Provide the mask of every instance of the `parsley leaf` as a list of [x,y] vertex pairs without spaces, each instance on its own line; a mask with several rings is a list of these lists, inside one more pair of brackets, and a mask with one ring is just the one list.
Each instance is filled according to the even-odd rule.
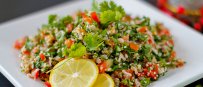
[[75,57],[73,58],[78,57],[79,57],[83,56],[86,52],[86,47],[80,43],[75,43],[77,44],[72,45],[69,51],[69,57]]
[[150,79],[148,78],[143,78],[140,82],[143,87],[147,87],[150,83]]
[[125,15],[125,11],[124,10],[121,6],[117,6],[113,1],[110,1],[109,3],[106,1],[105,1],[101,3],[100,6],[100,11],[103,12],[108,10],[117,11],[121,13],[123,15]]
[[103,43],[103,39],[101,37],[100,38],[98,34],[95,34],[89,33],[84,37],[84,41],[87,47],[87,49],[88,47],[90,51],[98,49],[96,48],[98,47]]
[[92,5],[94,6],[92,6],[94,10],[95,8],[96,11],[100,11],[100,20],[102,24],[108,24],[106,23],[117,21],[121,19],[125,14],[125,13],[124,9],[120,6],[118,6],[112,1],[109,2],[105,1],[100,4],[100,8],[98,8],[98,4],[97,6],[95,1],[94,0]]
[[99,11],[101,10],[99,10],[99,6],[97,2],[94,0],[93,0],[92,5],[92,11],[100,12]]

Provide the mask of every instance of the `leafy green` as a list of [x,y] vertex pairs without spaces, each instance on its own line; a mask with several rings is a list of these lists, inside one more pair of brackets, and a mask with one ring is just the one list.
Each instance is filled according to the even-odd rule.
[[144,87],[147,87],[150,83],[150,78],[144,78],[140,81],[142,83],[140,84]]
[[86,48],[83,44],[82,46],[82,43],[77,43],[73,45],[72,45],[69,51],[69,57],[75,57],[73,58],[78,57],[79,57],[83,56],[86,52]]
[[123,84],[128,86],[129,87],[133,87],[133,82],[129,79],[124,79],[124,81],[123,79],[121,83],[123,83]]
[[122,18],[122,14],[118,11],[107,10],[107,11],[102,12],[100,16],[100,20],[102,24],[105,24],[109,22],[116,21],[120,20]]
[[120,6],[118,6],[112,1],[109,2],[105,1],[101,3],[100,3],[99,7],[96,1],[94,0],[93,1],[92,6],[92,10],[98,12],[100,12],[100,20],[102,24],[105,24],[111,22],[120,20],[125,14],[125,13],[124,9]]
[[123,15],[125,15],[125,12],[123,8],[121,7],[123,6],[118,6],[112,1],[109,2],[105,1],[101,3],[100,6],[100,11],[103,12],[110,10],[113,11],[117,11],[121,13]]
[[99,6],[97,2],[95,1],[97,0],[93,0],[92,5],[92,11],[100,12],[99,11]]
[[58,15],[52,14],[54,15],[49,15],[48,19],[48,23],[51,24],[56,20],[57,16]]
[[87,47],[90,51],[94,50],[98,50],[96,49],[103,43],[103,39],[101,37],[100,38],[98,34],[89,33],[84,37],[84,41]]
[[30,39],[27,37],[25,44],[25,48],[28,50],[31,50],[33,47],[33,45]]

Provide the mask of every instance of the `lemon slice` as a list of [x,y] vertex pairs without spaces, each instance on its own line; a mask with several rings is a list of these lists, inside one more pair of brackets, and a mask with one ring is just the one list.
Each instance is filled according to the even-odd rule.
[[96,82],[95,82],[93,87],[114,87],[114,82],[112,78],[107,74],[99,74],[97,78]]
[[50,77],[50,83],[52,86],[53,87],[89,87],[93,85],[97,78],[98,74],[98,68],[94,62],[88,59],[70,59],[72,60],[65,59],[57,64],[51,72]]

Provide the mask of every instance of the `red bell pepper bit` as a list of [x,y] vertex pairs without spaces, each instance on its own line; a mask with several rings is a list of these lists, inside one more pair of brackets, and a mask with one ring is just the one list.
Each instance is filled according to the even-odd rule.
[[44,83],[45,87],[51,87],[51,84],[47,81],[45,82]]
[[24,45],[26,41],[26,37],[19,39],[15,41],[14,46],[15,49],[20,50]]
[[33,70],[34,76],[35,81],[39,76],[39,69],[35,69],[34,72]]
[[107,67],[107,64],[105,62],[101,62],[103,63],[98,64],[99,68],[99,73],[104,73]]
[[39,55],[41,60],[44,61],[46,57],[45,56],[43,53],[39,53],[41,54]]
[[96,12],[92,12],[91,14],[91,18],[98,23],[100,22]]

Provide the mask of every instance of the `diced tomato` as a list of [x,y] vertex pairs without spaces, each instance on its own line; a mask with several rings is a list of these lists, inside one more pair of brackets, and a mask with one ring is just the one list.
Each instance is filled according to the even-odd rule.
[[155,43],[152,37],[149,37],[148,42],[149,44],[154,45],[156,45],[153,43]]
[[144,72],[140,72],[136,74],[138,75],[136,76],[140,77],[145,76],[145,73]]
[[174,46],[174,42],[171,38],[169,41],[170,44]]
[[30,51],[28,50],[23,50],[22,53],[26,55],[30,55]]
[[51,87],[51,84],[47,81],[45,82],[44,83],[45,87]]
[[132,69],[128,69],[128,70],[125,71],[132,74],[133,72],[133,70]]
[[147,74],[148,73],[148,69],[146,68],[143,69],[144,74]]
[[92,23],[92,19],[88,17],[82,18],[85,19],[83,20],[89,23],[90,25]]
[[174,51],[172,51],[171,56],[171,57],[175,58],[173,57],[176,57],[176,52]]
[[139,45],[136,44],[132,42],[129,43],[131,44],[129,44],[131,49],[132,49],[136,51],[140,50],[139,49]]
[[34,76],[35,81],[39,76],[39,69],[35,69],[34,72],[33,70]]
[[144,33],[148,30],[147,27],[142,27],[137,30],[139,31],[137,32]]
[[84,21],[89,23],[90,25],[92,23],[92,19],[89,17],[84,13],[82,13],[82,17]]
[[176,53],[177,52],[173,51],[172,50],[170,58],[167,60],[171,61],[176,57]]
[[149,77],[154,78],[152,79],[157,79],[157,75],[158,73],[156,71],[152,70],[149,75]]
[[157,72],[158,74],[158,69],[159,67],[157,63],[156,65],[155,63],[154,68],[153,70]]
[[65,43],[68,48],[70,48],[74,43],[74,41],[70,39],[67,39],[66,41],[65,39]]
[[73,28],[73,24],[69,24],[65,27],[67,28],[67,32],[70,33],[71,32]]
[[169,36],[171,35],[168,29],[162,29],[159,34],[160,36],[164,35]]
[[39,55],[41,60],[44,61],[46,58],[44,54],[43,53],[39,53],[41,54]]
[[91,18],[98,23],[100,22],[96,12],[92,12],[91,14]]
[[25,36],[24,38],[16,40],[14,44],[14,48],[18,50],[20,50],[24,45],[26,41],[26,40]]
[[103,62],[98,65],[99,67],[99,71],[100,73],[104,73],[107,68],[107,64],[104,62]]

